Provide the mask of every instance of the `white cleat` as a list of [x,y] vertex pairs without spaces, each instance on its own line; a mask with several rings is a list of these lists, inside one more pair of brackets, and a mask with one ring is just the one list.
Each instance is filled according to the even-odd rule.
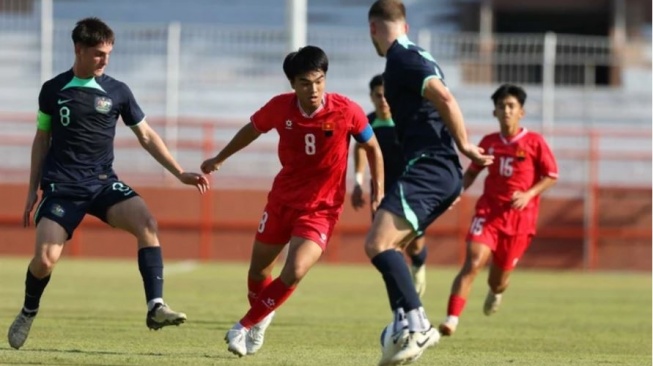
[[276,312],[273,311],[257,324],[255,325],[248,331],[246,339],[246,347],[248,355],[252,355],[256,353],[263,345],[265,332],[271,323],[274,316]]
[[456,316],[447,316],[447,318],[440,324],[438,328],[441,335],[444,336],[450,336],[454,334],[452,333],[455,333],[459,320],[460,319]]
[[392,366],[402,364],[399,362],[393,361],[394,356],[402,350],[402,345],[406,343],[408,339],[409,335],[408,329],[405,327],[397,332],[392,334],[392,341],[384,344],[382,351],[382,355],[381,359],[378,364],[378,366]]
[[8,341],[11,347],[15,349],[18,349],[23,346],[29,334],[30,329],[37,313],[26,315],[21,311],[17,316],[9,328],[8,333]]
[[224,340],[228,345],[228,351],[240,357],[247,355],[246,338],[248,330],[244,328],[239,329],[233,328],[226,333]]
[[424,265],[419,266],[419,267],[411,265],[411,272],[414,285],[417,293],[421,299],[425,293],[426,289],[426,277],[425,272],[426,266]]
[[489,316],[497,312],[500,306],[502,298],[502,294],[495,294],[490,290],[487,295],[484,304],[483,311],[485,315]]
[[392,349],[384,350],[382,359],[378,366],[389,366],[410,364],[420,358],[424,351],[428,348],[436,346],[439,342],[441,335],[435,328],[431,327],[427,331],[417,332],[410,332],[404,331],[397,340],[397,342],[393,342]]

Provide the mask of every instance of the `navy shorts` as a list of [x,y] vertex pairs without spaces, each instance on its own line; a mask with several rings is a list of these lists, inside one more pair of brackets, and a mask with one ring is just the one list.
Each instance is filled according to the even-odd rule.
[[461,193],[462,185],[462,169],[457,159],[449,159],[429,154],[423,154],[408,163],[404,172],[394,185],[386,190],[386,194],[379,207],[403,218],[410,224],[417,235],[422,236],[426,228],[436,219],[445,212]]
[[36,224],[44,217],[56,222],[64,228],[68,234],[68,239],[72,238],[73,232],[87,213],[97,217],[107,223],[106,215],[109,208],[118,203],[138,195],[131,187],[114,177],[106,179],[97,179],[79,184],[67,183],[42,183],[42,195],[41,200],[34,215],[34,220]]

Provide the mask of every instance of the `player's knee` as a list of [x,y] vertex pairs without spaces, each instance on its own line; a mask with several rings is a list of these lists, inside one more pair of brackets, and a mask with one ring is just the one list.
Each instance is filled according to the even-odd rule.
[[285,284],[289,286],[293,286],[297,285],[308,272],[310,268],[310,266],[300,263],[296,263],[294,264],[285,266],[281,274],[281,279]]
[[158,232],[158,224],[156,219],[152,215],[148,215],[143,218],[139,224],[139,235],[144,239],[151,237],[156,236]]
[[41,278],[46,276],[52,272],[58,260],[58,256],[51,253],[43,253],[34,257],[30,265],[30,269],[33,275],[38,278]]
[[369,235],[367,236],[364,248],[367,256],[370,260],[380,253],[390,249],[395,249],[397,246],[389,245],[378,236],[376,235]]

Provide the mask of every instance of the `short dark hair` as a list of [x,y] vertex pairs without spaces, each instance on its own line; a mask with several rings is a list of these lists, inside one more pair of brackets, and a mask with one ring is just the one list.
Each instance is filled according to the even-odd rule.
[[309,45],[301,48],[297,51],[289,53],[286,57],[283,64],[283,70],[288,80],[293,81],[298,76],[313,71],[322,71],[325,75],[328,70],[328,59],[326,53],[318,47]]
[[369,85],[370,92],[372,93],[376,87],[384,85],[384,82],[382,74],[377,74],[379,75],[376,75],[370,80]]
[[503,84],[492,94],[491,98],[493,101],[495,106],[501,101],[507,97],[512,96],[517,99],[521,106],[524,106],[527,96],[527,95],[523,88],[513,84]]
[[397,0],[376,0],[371,6],[368,13],[368,19],[377,18],[386,21],[392,21],[405,20],[406,16],[406,12],[405,5],[401,1]]
[[108,43],[113,45],[115,40],[114,32],[112,30],[109,26],[97,17],[88,17],[77,22],[75,27],[72,32],[72,39],[75,45],[79,44],[86,47],[94,47],[100,44]]

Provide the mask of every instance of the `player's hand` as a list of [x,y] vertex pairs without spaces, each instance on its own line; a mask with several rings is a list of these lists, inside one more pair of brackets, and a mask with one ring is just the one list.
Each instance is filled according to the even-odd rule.
[[30,225],[30,221],[31,213],[36,203],[37,199],[37,195],[36,191],[29,191],[27,197],[25,207],[23,214],[23,226],[25,227],[29,227]]
[[494,160],[494,155],[486,155],[484,149],[476,145],[472,144],[468,144],[460,149],[461,153],[463,154],[475,163],[481,166],[487,166],[492,164]]
[[205,193],[209,188],[209,182],[207,178],[201,174],[188,172],[183,172],[177,177],[181,182],[188,185],[194,185],[198,189],[201,194]]
[[364,197],[362,188],[360,185],[356,184],[353,189],[351,196],[351,203],[354,209],[357,210],[363,207],[366,203]]
[[521,211],[525,208],[533,197],[532,196],[529,192],[515,191],[512,196],[512,207],[517,209]]
[[209,174],[220,169],[221,163],[219,163],[215,157],[214,158],[210,158],[204,161],[201,165],[201,171],[205,174]]

